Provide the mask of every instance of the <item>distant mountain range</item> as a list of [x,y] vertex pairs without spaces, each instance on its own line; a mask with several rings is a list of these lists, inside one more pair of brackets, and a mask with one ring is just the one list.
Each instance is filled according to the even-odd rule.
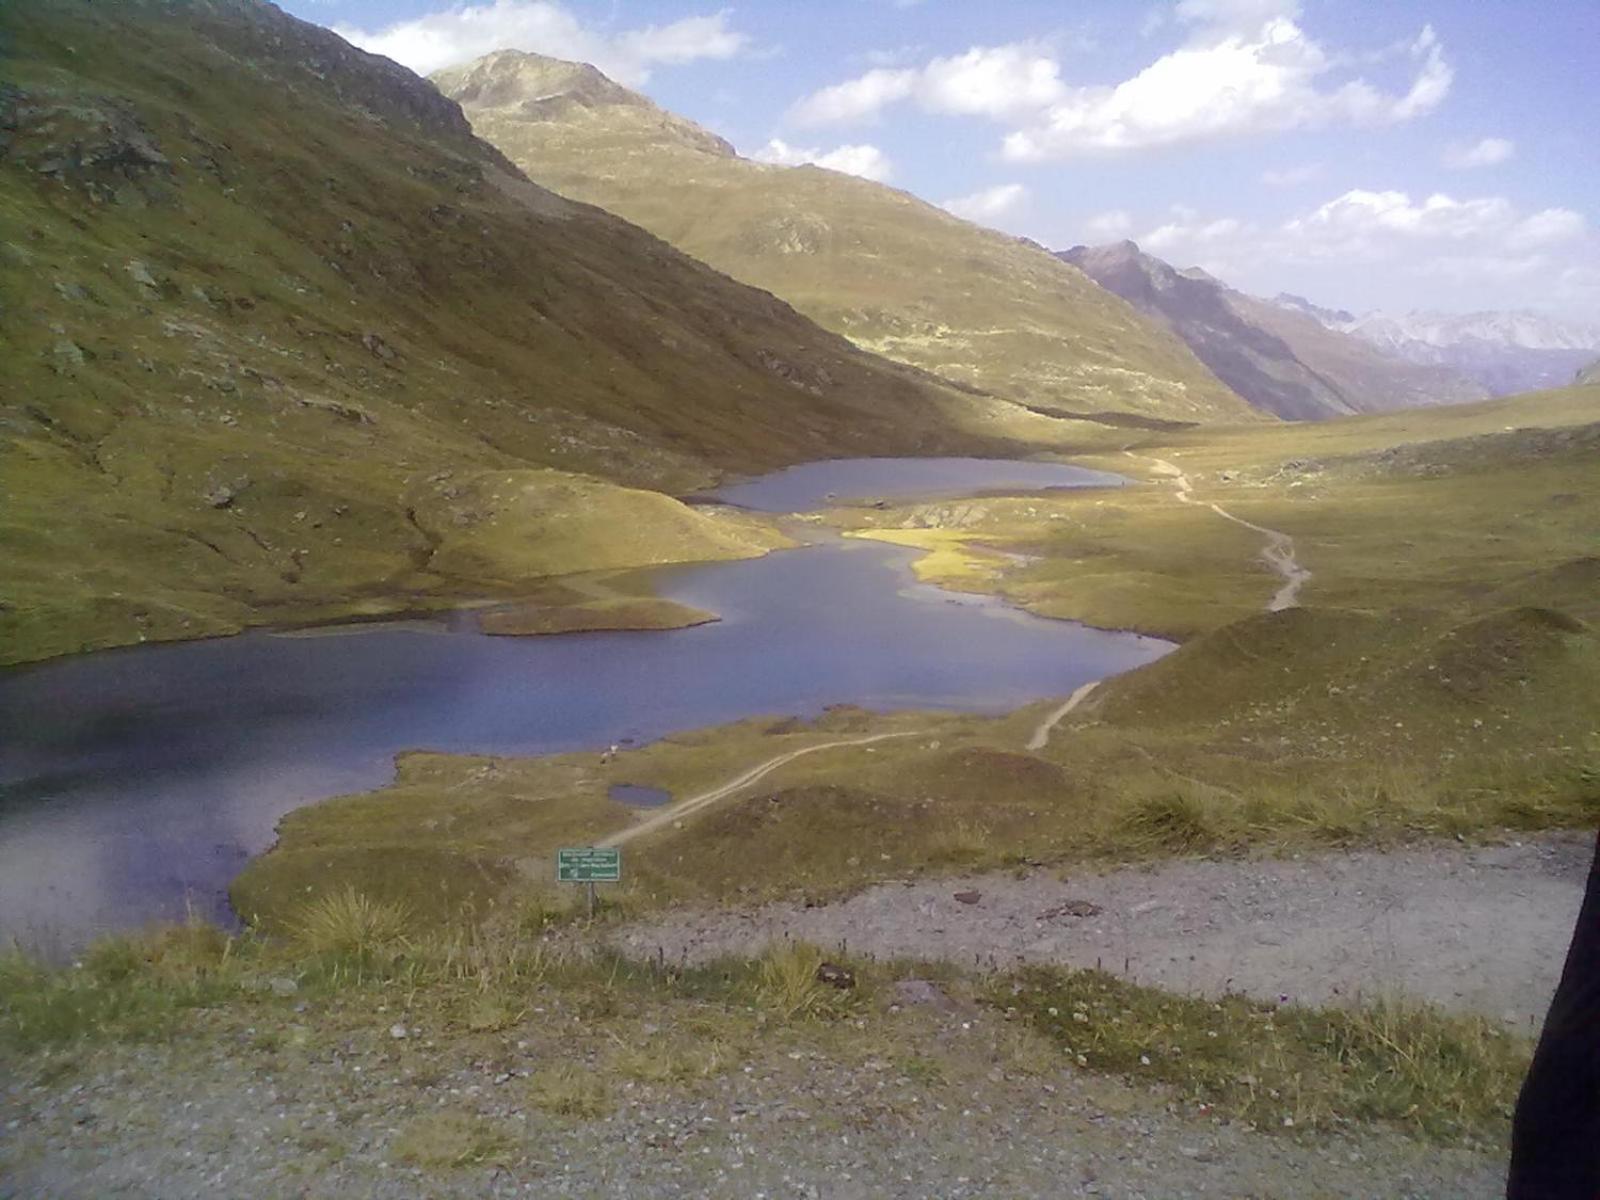
[[1179,270],[1128,241],[1096,247],[1078,246],[1057,255],[1177,334],[1224,383],[1254,406],[1284,418],[1303,420],[1481,399],[1489,393],[1484,387],[1444,365],[1415,363],[1337,328],[1350,315],[1320,310],[1302,300],[1298,306],[1264,300],[1236,291],[1199,268]]
[[499,148],[535,181],[573,199],[600,205],[735,279],[774,293],[816,322],[867,350],[1052,414],[1121,414],[1180,421],[1250,420],[1257,414],[1216,379],[1178,339],[1037,246],[965,221],[892,187],[813,166],[785,167],[745,160],[719,137],[608,79],[592,66],[515,51],[499,51],[432,77],[442,93],[460,103],[476,133]]
[[1423,311],[1397,315],[1374,311],[1363,315],[1323,308],[1295,295],[1281,294],[1273,300],[1279,307],[1313,317],[1327,328],[1359,337],[1389,354],[1415,364],[1450,368],[1477,382],[1491,394],[1499,395],[1564,386],[1600,352],[1600,326],[1582,324],[1525,311],[1455,314]]

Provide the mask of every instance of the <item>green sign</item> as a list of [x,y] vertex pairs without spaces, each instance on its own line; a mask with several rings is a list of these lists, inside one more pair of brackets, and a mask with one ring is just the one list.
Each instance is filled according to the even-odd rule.
[[621,853],[619,848],[562,848],[557,851],[558,883],[620,882],[621,874]]

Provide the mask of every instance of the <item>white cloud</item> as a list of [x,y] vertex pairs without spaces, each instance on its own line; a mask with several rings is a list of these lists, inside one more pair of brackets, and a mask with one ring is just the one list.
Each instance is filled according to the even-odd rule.
[[879,148],[870,144],[846,144],[829,151],[792,146],[780,139],[774,138],[751,156],[757,161],[779,165],[792,166],[810,164],[880,182],[887,182],[893,175],[892,163]]
[[[1129,153],[1222,139],[1250,137],[1331,125],[1371,127],[1411,120],[1434,109],[1448,94],[1454,75],[1433,29],[1425,26],[1411,42],[1363,56],[1325,50],[1297,24],[1298,5],[1280,0],[1182,0],[1172,12],[1188,40],[1128,79],[1110,86],[1070,86],[1064,81],[1056,47],[1042,41],[973,48],[960,55],[933,59],[920,66],[883,66],[806,96],[790,113],[802,126],[872,121],[893,105],[910,103],[929,113],[982,116],[1011,126],[1003,141],[1003,156],[1015,162]],[[1397,55],[1411,65],[1406,81],[1386,89],[1351,73],[1358,65],[1380,65]]]
[[[1600,246],[1582,213],[1556,207],[1527,213],[1502,196],[1459,199],[1441,193],[1415,199],[1403,192],[1355,189],[1278,224],[1258,224],[1227,217],[1206,217],[1184,207],[1137,239],[1144,248],[1180,266],[1197,265],[1236,285],[1309,291],[1300,281],[1324,273],[1338,273],[1368,288],[1373,277],[1397,287],[1403,280],[1440,280],[1481,289],[1475,303],[1496,308],[1582,295],[1591,280],[1584,272],[1600,271]],[[1526,293],[1501,295],[1492,291],[1496,285],[1524,285]]]
[[489,3],[454,6],[372,31],[346,25],[334,25],[335,32],[359,47],[391,58],[423,75],[501,49],[515,49],[591,63],[621,83],[635,85],[646,82],[654,64],[678,65],[702,59],[728,59],[747,49],[750,37],[729,27],[729,10],[606,35],[586,27],[569,9],[553,0],[493,0]]
[[1471,146],[1448,148],[1443,157],[1444,164],[1454,169],[1470,169],[1498,165],[1511,159],[1515,153],[1515,144],[1511,140],[1498,137],[1486,137]]
[[932,59],[921,68],[875,69],[857,78],[817,91],[797,104],[790,115],[802,126],[858,122],[875,118],[889,105],[910,100],[928,112],[959,115],[979,115],[999,119],[1022,116],[1049,104],[1067,92],[1059,77],[1059,65],[1047,49],[1031,42],[990,47],[976,47],[960,55]]
[[1440,192],[1415,202],[1405,193],[1396,191],[1374,192],[1357,189],[1346,192],[1308,214],[1285,223],[1283,232],[1316,253],[1381,259],[1396,243],[1456,243],[1498,253],[1517,252],[1556,245],[1583,237],[1586,230],[1585,217],[1571,210],[1551,207],[1524,217],[1504,196],[1457,200]]
[[1512,247],[1522,249],[1556,245],[1577,240],[1585,234],[1587,227],[1586,219],[1575,211],[1559,208],[1551,208],[1536,213],[1518,222],[1511,231],[1507,240]]
[[1320,178],[1325,170],[1322,163],[1308,163],[1298,165],[1264,170],[1261,175],[1261,181],[1268,186],[1283,188],[1302,185]]
[[1134,224],[1133,217],[1128,212],[1121,210],[1111,210],[1099,214],[1087,220],[1083,226],[1083,239],[1086,244],[1095,245],[1126,239],[1133,230]]
[[[1453,74],[1431,29],[1426,27],[1410,47],[1417,71],[1405,93],[1385,93],[1361,77],[1324,86],[1337,63],[1288,16],[1273,16],[1250,34],[1236,32],[1232,24],[1208,26],[1206,32],[1115,87],[1079,87],[1003,140],[1004,157],[1018,162],[1125,153],[1222,139],[1249,137],[1334,124],[1370,126],[1402,122],[1432,110],[1449,91]],[[1255,10],[1258,5],[1213,6]]]
[[1016,214],[1026,203],[1031,195],[1024,185],[1017,183],[1004,183],[965,196],[945,201],[940,206],[954,215],[980,223],[991,223]]

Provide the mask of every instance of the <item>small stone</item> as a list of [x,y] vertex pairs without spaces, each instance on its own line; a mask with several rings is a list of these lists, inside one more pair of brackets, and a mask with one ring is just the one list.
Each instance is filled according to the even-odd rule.
[[404,1040],[409,1036],[410,1032],[404,1024],[400,1023],[396,1023],[390,1027],[389,1033],[392,1039],[399,1040]]
[[72,370],[84,365],[88,354],[81,346],[69,339],[62,337],[54,342],[51,352],[55,360],[55,366],[58,371]]
[[940,1011],[953,1011],[958,1007],[955,1001],[934,982],[924,979],[896,980],[891,987],[897,1004],[909,1007],[914,1006],[930,1007]]
[[977,904],[981,899],[981,892],[974,890],[968,890],[959,892],[953,893],[953,899],[962,904],[971,905]]
[[368,331],[362,334],[361,339],[362,345],[370,352],[384,362],[393,362],[397,356],[395,352],[378,333]]
[[125,266],[126,272],[139,288],[148,292],[153,293],[159,290],[159,284],[146,264],[138,260],[130,260]]
[[279,976],[271,978],[267,981],[267,989],[273,994],[279,996],[289,996],[298,992],[298,983],[292,978]]

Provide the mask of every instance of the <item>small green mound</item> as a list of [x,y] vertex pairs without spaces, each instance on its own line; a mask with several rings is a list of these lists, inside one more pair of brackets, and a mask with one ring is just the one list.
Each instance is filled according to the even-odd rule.
[[1313,608],[1297,608],[1251,615],[1189,641],[1165,658],[1107,684],[1096,705],[1108,720],[1135,718],[1154,722],[1209,721],[1247,707],[1269,704],[1314,685],[1325,685],[1328,676],[1385,643],[1394,633],[1392,621],[1353,612]]
[[1562,611],[1526,605],[1471,621],[1443,635],[1421,669],[1455,695],[1480,699],[1507,688],[1522,688],[1559,668],[1560,663],[1581,641],[1585,653],[1593,655],[1594,647],[1585,623]]

